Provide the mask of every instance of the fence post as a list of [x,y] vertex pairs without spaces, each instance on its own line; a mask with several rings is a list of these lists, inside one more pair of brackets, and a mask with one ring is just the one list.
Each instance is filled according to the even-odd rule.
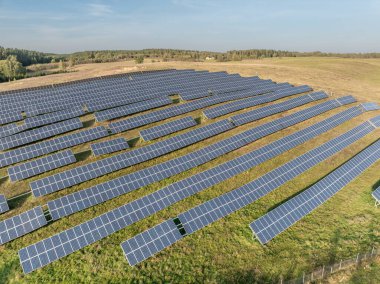
[[342,259],[341,259],[339,267],[339,270],[341,270],[342,264]]
[[322,273],[322,280],[324,278],[324,274],[325,266],[323,264]]
[[358,263],[359,259],[359,254],[358,252],[356,259],[356,263]]
[[311,281],[313,281],[313,271],[311,274]]
[[374,246],[371,251],[371,258],[373,256],[374,250]]
[[305,282],[305,272],[303,272],[303,278],[302,283],[304,284]]

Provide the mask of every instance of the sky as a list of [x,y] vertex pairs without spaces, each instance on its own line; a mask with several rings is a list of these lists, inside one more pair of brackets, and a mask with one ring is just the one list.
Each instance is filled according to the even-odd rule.
[[0,0],[0,46],[21,48],[56,53],[67,53],[86,50],[164,48],[216,51],[224,51],[238,49],[255,49],[260,48],[299,51],[348,52],[380,52],[380,0],[211,0],[81,0]]

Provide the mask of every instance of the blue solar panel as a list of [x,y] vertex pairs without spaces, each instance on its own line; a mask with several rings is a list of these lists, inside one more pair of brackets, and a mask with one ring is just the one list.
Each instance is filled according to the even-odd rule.
[[43,115],[26,118],[24,122],[28,128],[31,128],[40,126],[73,118],[81,116],[85,114],[84,110],[80,107],[75,107],[69,110],[64,110],[47,114]]
[[186,117],[166,123],[150,128],[142,130],[140,132],[141,137],[146,141],[153,140],[181,130],[183,130],[191,127],[197,125],[196,121],[191,117]]
[[15,123],[11,123],[13,124],[10,124],[3,126],[0,127],[0,138],[4,137],[9,136],[22,131],[26,129],[27,128],[23,125],[18,125]]
[[53,175],[30,183],[31,190],[36,197],[54,192],[88,180],[140,163],[179,149],[226,131],[232,129],[233,125],[227,120],[223,120],[188,132],[180,135],[175,136],[159,142],[139,148],[107,158]]
[[23,117],[20,110],[20,112],[17,112],[13,110],[12,111],[8,111],[0,112],[0,124],[6,124],[12,122],[18,121],[23,119]]
[[11,181],[16,181],[26,179],[33,176],[50,171],[51,170],[71,164],[76,162],[76,158],[71,150],[67,150],[65,151],[46,156],[39,159],[28,162],[12,167],[8,168],[8,174]]
[[72,134],[66,135],[46,141],[41,142],[31,145],[26,146],[13,150],[4,153],[0,153],[0,167],[2,167],[10,165],[37,157],[60,150],[68,148],[77,145],[104,137],[109,135],[107,129],[102,126],[92,128],[85,130]]
[[77,129],[81,128],[83,125],[79,118],[75,118],[73,119],[61,122],[35,129],[12,135],[12,136],[5,137],[0,139],[0,150],[5,150],[40,140],[46,138],[50,137]]
[[[367,122],[355,128],[336,138],[331,140],[320,146],[275,169],[261,177],[239,188],[208,201],[185,212],[178,215],[179,224],[183,227],[184,233],[190,234],[234,212],[264,196],[275,189],[302,173],[335,154],[339,153],[340,151],[375,129]],[[129,246],[121,246],[130,250],[124,252],[130,264],[136,263],[136,260],[131,252],[135,251],[139,252],[143,248],[147,253],[141,261],[158,252],[160,250],[149,250],[150,244],[143,241],[135,242],[152,230],[150,229],[128,240]],[[378,155],[380,159],[380,142],[379,145],[379,153]],[[160,235],[154,238],[160,239]]]
[[32,209],[20,214],[0,222],[0,245],[1,245],[17,238],[37,229],[47,224],[46,219],[44,215],[41,207],[36,207]]
[[93,144],[91,144],[91,149],[94,155],[97,156],[108,154],[127,149],[129,148],[128,142],[123,138],[118,138],[110,140]]
[[[52,217],[55,220],[121,195],[155,182],[159,181],[207,162],[211,160],[275,132],[283,129],[282,122],[287,120],[287,116],[262,125],[225,139],[204,148],[188,154],[142,170],[126,175],[62,197],[48,202],[48,207]],[[276,155],[310,139],[362,113],[361,108],[357,107],[353,107],[330,118],[296,133],[275,143],[272,143],[260,151],[266,155],[264,160],[258,156],[248,164],[246,160],[254,155],[248,155],[236,160],[236,164],[246,164],[248,168],[242,166],[240,170],[246,170],[254,165],[272,157],[271,155]],[[311,117],[304,117],[303,112],[298,116],[292,116],[293,125]],[[198,180],[205,180],[207,176],[194,176],[194,180],[187,184],[196,184]],[[319,113],[313,112],[312,117],[327,111],[322,108]],[[175,191],[175,188],[171,188],[170,191]],[[226,173],[223,177],[228,178]],[[216,167],[215,172],[219,172]]]
[[367,111],[375,110],[379,110],[380,108],[380,106],[378,104],[370,102],[366,103],[363,103],[361,104],[363,108]]
[[380,187],[378,187],[375,191],[373,191],[372,195],[375,199],[377,204],[378,203],[380,202]]
[[255,235],[263,245],[268,242],[324,203],[333,196],[345,186],[355,179],[364,171],[380,159],[380,140],[367,148],[324,178],[306,190],[292,198],[278,207],[272,210],[263,216],[251,223],[250,227]]
[[0,195],[0,213],[3,213],[9,210],[9,207],[5,196],[1,194]]

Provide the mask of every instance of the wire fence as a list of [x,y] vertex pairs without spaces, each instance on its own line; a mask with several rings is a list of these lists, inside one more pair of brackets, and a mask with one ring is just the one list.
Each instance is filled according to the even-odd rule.
[[289,280],[280,280],[280,283],[289,284],[298,284],[311,283],[328,278],[331,275],[337,272],[345,270],[357,265],[364,261],[370,260],[379,256],[380,254],[380,249],[371,248],[373,249],[365,253],[358,253],[355,257],[337,262],[333,264],[323,266],[316,269],[310,273],[305,273],[300,277],[295,279]]

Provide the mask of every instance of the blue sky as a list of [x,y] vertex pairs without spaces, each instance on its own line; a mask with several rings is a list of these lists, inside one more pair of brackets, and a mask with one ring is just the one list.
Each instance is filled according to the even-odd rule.
[[107,1],[95,0],[84,1],[64,0],[0,0],[0,46],[15,47],[50,52],[65,53],[86,50],[117,49],[168,48],[222,51],[237,49],[264,48],[302,51],[351,52],[380,52],[380,0],[250,0],[220,1],[203,0],[111,0]]

